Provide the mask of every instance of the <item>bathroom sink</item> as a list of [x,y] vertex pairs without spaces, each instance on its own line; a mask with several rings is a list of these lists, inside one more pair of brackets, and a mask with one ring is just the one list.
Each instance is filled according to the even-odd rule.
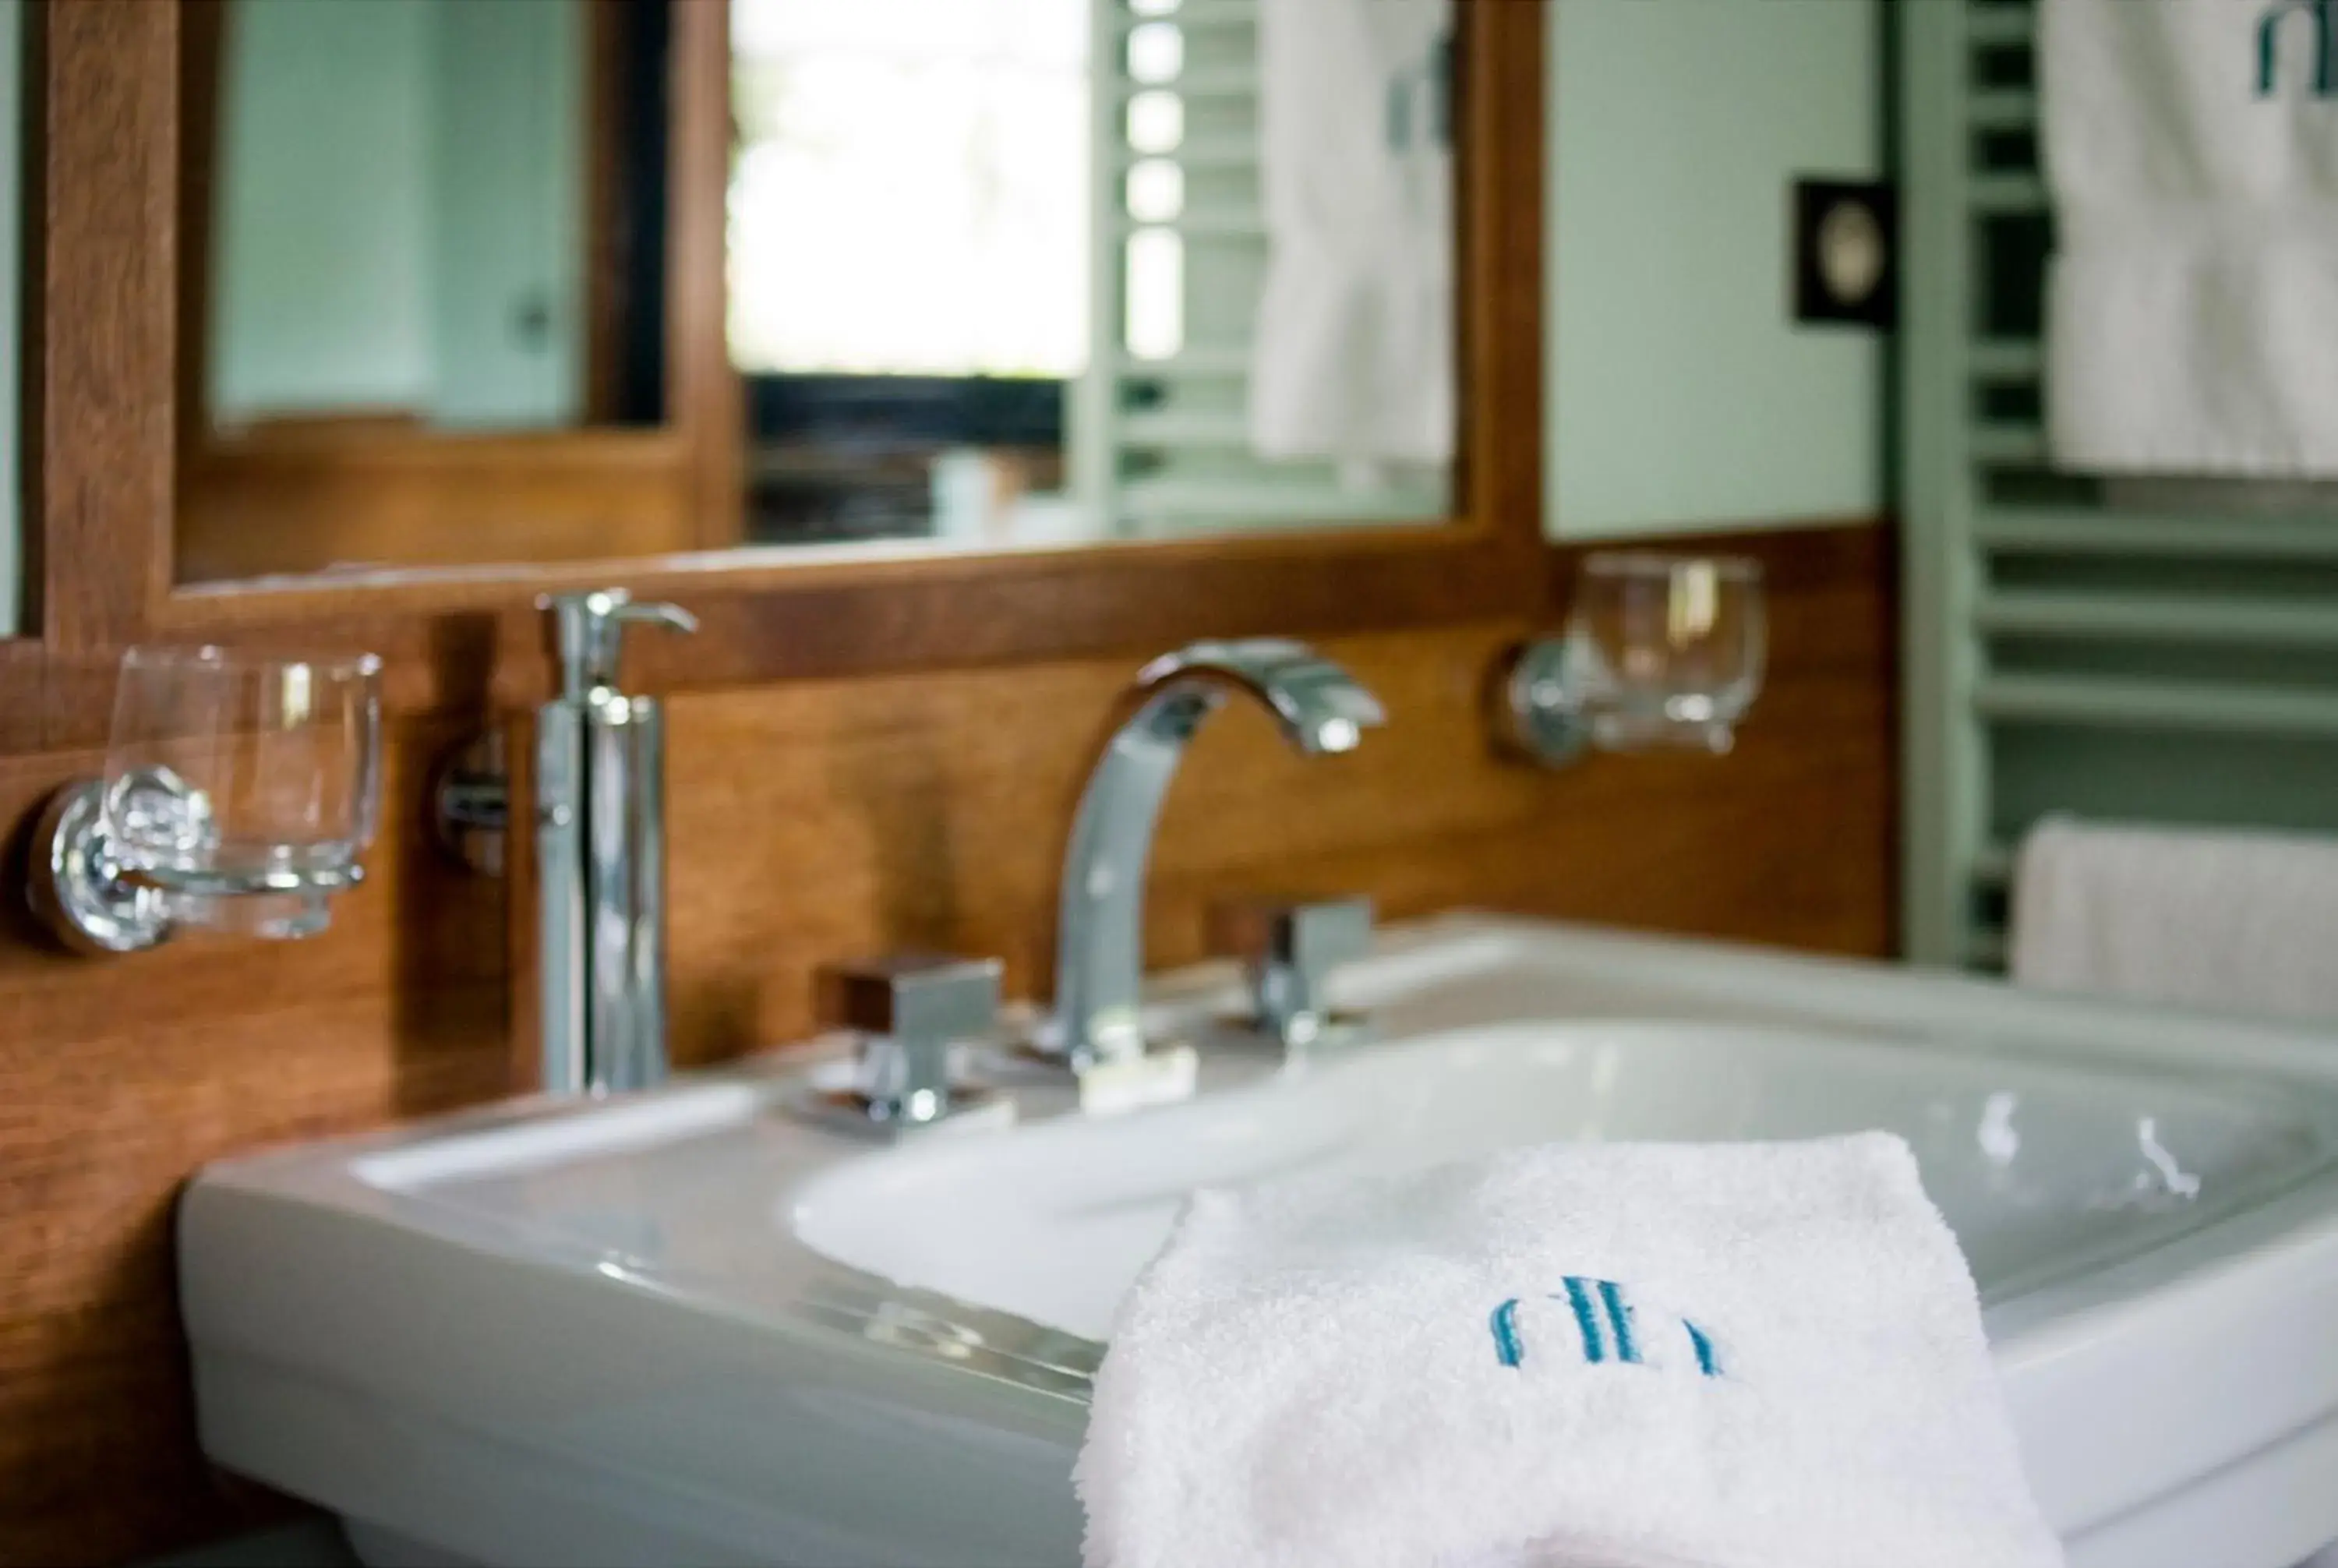
[[1971,1262],[2034,1487],[2080,1568],[2284,1568],[2338,1532],[2338,1042],[2304,1033],[2022,995],[1984,981],[1461,916],[1385,934],[1374,956],[1342,973],[1337,1000],[1372,1015],[1372,1037],[1296,1064],[1210,1033],[1240,992],[1230,971],[1206,967],[1164,983],[1149,1022],[1203,1046],[1201,1090],[1185,1103],[1099,1119],[1054,1083],[1015,1086],[1018,1126],[931,1133],[882,1148],[798,1121],[785,1108],[820,1053],[784,1053],[613,1102],[526,1102],[435,1124],[241,1160],[206,1171],[184,1203],[181,1250],[203,1443],[218,1461],[336,1510],[375,1562],[1075,1563],[1079,1521],[1067,1475],[1117,1299],[1164,1237],[1184,1192],[1295,1171],[1383,1169],[1550,1139],[1777,1139],[1881,1126],[1904,1135]]

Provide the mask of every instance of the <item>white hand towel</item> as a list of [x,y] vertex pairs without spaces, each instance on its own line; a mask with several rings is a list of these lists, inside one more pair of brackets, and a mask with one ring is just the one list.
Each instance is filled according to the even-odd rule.
[[2038,49],[2045,162],[2056,211],[2057,253],[2051,264],[2048,304],[2047,426],[2057,463],[2094,471],[2304,476],[2338,475],[2338,7],[2314,0],[2042,0]]
[[1169,1242],[1125,1301],[1098,1377],[1076,1483],[1087,1513],[1089,1568],[1480,1568],[1520,1561],[1595,1568],[2053,1568],[2062,1553],[2029,1500],[1962,1258],[1899,1138],[1875,1133],[1809,1142],[1725,1145],[1559,1144],[1392,1176],[1316,1177],[1194,1197]]
[[2338,840],[2270,833],[2215,832],[2098,825],[2048,818],[2029,833],[2018,858],[2012,908],[2011,977],[2021,985],[2199,1007],[2300,1018],[2338,1019]]
[[1452,179],[1447,57],[1450,0],[1259,0],[1260,172],[1270,255],[1252,338],[1248,416],[1253,449],[1262,457],[1439,464],[1450,458],[1456,428]]

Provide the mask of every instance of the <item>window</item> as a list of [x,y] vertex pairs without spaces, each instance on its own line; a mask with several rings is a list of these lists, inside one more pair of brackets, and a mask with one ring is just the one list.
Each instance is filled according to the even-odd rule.
[[733,361],[746,372],[1072,377],[1087,361],[1089,121],[1087,6],[1084,0],[735,0],[732,26],[734,110],[739,135],[729,195],[729,331]]

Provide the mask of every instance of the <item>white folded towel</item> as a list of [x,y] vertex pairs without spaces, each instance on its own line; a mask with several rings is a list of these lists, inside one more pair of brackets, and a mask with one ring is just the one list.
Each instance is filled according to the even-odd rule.
[[2063,1555],[2029,1500],[1962,1257],[1897,1137],[1874,1133],[1807,1142],[1724,1145],[1557,1144],[1402,1174],[1309,1178],[1194,1197],[1168,1244],[1124,1303],[1098,1377],[1076,1483],[1087,1513],[1089,1568],[1478,1568],[1526,1561],[1579,1568],[2051,1568]]
[[2057,216],[2048,306],[2047,424],[2056,462],[2084,470],[2298,476],[2338,475],[2338,40],[2324,35],[2338,15],[2318,0],[2042,0],[2038,47],[2044,157]]
[[1252,348],[1248,418],[1253,450],[1267,459],[1326,458],[1354,463],[1442,464],[1450,458],[1456,428],[1452,173],[1448,59],[1450,0],[1258,0],[1260,171],[1269,255]]
[[2012,904],[2011,978],[2022,985],[2215,1009],[2301,1018],[2338,1019],[2338,840],[2293,835],[2106,826],[2052,817],[2032,828],[2018,858]]

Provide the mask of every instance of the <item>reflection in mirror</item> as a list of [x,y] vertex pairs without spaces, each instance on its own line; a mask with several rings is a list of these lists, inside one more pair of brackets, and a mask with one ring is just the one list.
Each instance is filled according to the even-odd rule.
[[0,311],[0,640],[16,635],[20,628],[23,517],[19,405],[22,371],[21,310],[16,308],[22,290],[21,237],[23,230],[24,155],[21,107],[25,101],[23,42],[25,21],[24,0],[0,0],[0,300],[6,304]]
[[227,434],[276,428],[529,430],[656,418],[656,365],[627,364],[627,351],[659,340],[658,274],[614,227],[658,192],[666,130],[657,100],[660,11],[571,1],[228,0],[190,8],[192,83],[209,183],[201,393],[209,427]]
[[175,566],[182,582],[367,567],[599,560],[687,550],[885,540],[976,550],[1447,516],[1456,419],[1452,0],[184,0],[187,278]]
[[747,536],[762,544],[914,536],[968,549],[1445,515],[1455,426],[1449,6],[1442,0],[732,0],[732,93],[738,137],[731,181],[730,350],[747,387]]

